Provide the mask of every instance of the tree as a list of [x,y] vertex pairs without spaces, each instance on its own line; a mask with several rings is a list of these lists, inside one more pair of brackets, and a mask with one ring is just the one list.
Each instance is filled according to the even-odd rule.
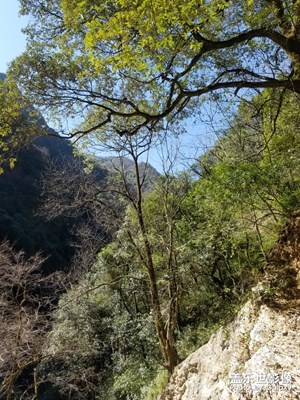
[[[114,173],[111,184],[108,179],[98,190],[88,178],[85,184],[80,177],[74,179],[78,189],[73,203],[67,199],[69,187],[65,173],[60,173],[66,190],[60,191],[58,183],[53,183],[57,195],[62,197],[62,206],[74,213],[74,206],[88,203],[97,205],[110,191],[115,202],[119,200],[128,207],[125,218],[112,243],[101,251],[99,259],[87,276],[71,289],[65,298],[61,300],[54,328],[46,349],[55,356],[41,367],[43,379],[50,381],[63,392],[75,398],[139,398],[148,390],[158,365],[162,362],[171,372],[176,354],[181,358],[208,339],[213,328],[225,322],[241,304],[262,267],[267,253],[272,245],[278,227],[283,218],[299,206],[299,113],[292,93],[282,98],[280,93],[272,91],[249,102],[245,101],[226,132],[202,160],[199,168],[201,179],[193,181],[173,177],[170,173],[158,179],[150,193],[143,192],[145,173],[136,163],[142,153],[148,150],[152,137],[140,135],[110,138],[107,142],[110,147],[120,152],[120,159],[112,159]],[[139,175],[127,169],[126,154],[133,158],[133,168]],[[158,299],[156,310],[153,305],[153,298]],[[157,318],[162,318],[163,324],[157,324]]]
[[[121,242],[127,242],[131,251],[130,263],[138,266],[138,274],[146,273],[146,279],[148,286],[147,296],[153,318],[154,326],[165,368],[171,374],[180,360],[177,351],[175,341],[175,333],[178,326],[179,299],[178,276],[178,267],[176,259],[175,232],[176,220],[180,211],[180,206],[186,194],[185,190],[170,177],[166,176],[162,181],[160,185],[156,186],[157,193],[151,201],[143,192],[143,188],[147,174],[147,165],[142,169],[139,163],[139,158],[150,150],[152,135],[137,135],[133,137],[129,136],[117,141],[123,143],[120,149],[133,161],[134,181],[132,186],[128,180],[124,168],[121,163],[121,187],[115,190],[128,202],[127,216],[120,233]],[[153,212],[155,206],[159,212]]]
[[[106,214],[112,220],[105,222],[110,225],[117,224],[121,228],[117,235],[118,246],[126,246],[130,249],[127,261],[119,261],[123,265],[128,265],[125,269],[142,276],[143,285],[142,290],[147,299],[148,306],[151,311],[161,354],[166,368],[171,373],[179,361],[175,344],[175,334],[178,324],[178,304],[179,296],[175,245],[174,240],[176,219],[179,213],[180,205],[186,193],[176,180],[167,175],[156,189],[157,193],[150,202],[144,189],[149,183],[148,173],[153,169],[146,163],[140,163],[141,158],[148,153],[153,140],[152,136],[139,134],[134,136],[126,136],[120,139],[117,135],[108,139],[104,145],[119,156],[112,159],[112,170],[106,181],[99,184],[93,179],[93,171],[89,174],[77,174],[67,177],[68,173],[62,170],[53,178],[50,173],[47,180],[47,189],[52,194],[46,208],[53,214],[65,213],[72,215],[75,211],[79,216],[82,211],[90,213],[90,221],[94,217],[98,229]],[[113,271],[118,270],[113,264],[118,264],[116,255],[110,259],[111,265],[109,269]],[[159,211],[153,220],[154,216],[153,207],[158,207]],[[73,195],[70,202],[70,190]],[[162,281],[164,289],[160,288]],[[148,290],[144,290],[146,283]],[[124,278],[127,278],[124,271]]]
[[144,0],[93,1],[59,0],[20,0],[22,14],[31,15],[31,22],[26,30],[28,37],[28,50],[13,63],[10,74],[18,83],[20,90],[38,106],[47,108],[52,116],[75,117],[77,123],[80,119],[82,124],[72,131],[72,135],[83,136],[93,133],[114,132],[131,135],[142,129],[159,130],[186,116],[199,111],[200,99],[211,93],[219,96],[221,91],[235,93],[242,89],[285,88],[300,93],[300,0],[242,0],[231,2],[227,0],[215,0],[207,2],[203,0],[177,0],[172,2]]
[[15,251],[6,241],[0,245],[0,270],[1,274],[0,283],[1,294],[0,303],[0,325],[1,329],[0,352],[1,356],[0,369],[1,382],[0,393],[0,398],[10,400],[18,398],[27,399],[32,399],[36,398],[39,385],[35,371],[36,366],[43,358],[42,352],[45,338],[51,327],[51,313],[58,295],[62,290],[62,275],[54,274],[44,277],[41,272],[41,266],[44,260],[38,255],[26,260],[24,253]]
[[11,169],[15,164],[17,152],[22,148],[26,147],[33,139],[35,137],[41,135],[46,132],[45,126],[43,126],[41,117],[37,111],[32,106],[21,94],[13,80],[4,77],[0,77],[0,161],[0,173],[4,172],[3,167],[8,164]]

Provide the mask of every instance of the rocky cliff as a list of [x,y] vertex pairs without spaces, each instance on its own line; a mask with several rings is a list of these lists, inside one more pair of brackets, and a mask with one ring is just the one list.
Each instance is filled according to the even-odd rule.
[[188,357],[183,363],[178,366],[164,392],[159,396],[159,400],[248,400],[252,399],[267,400],[300,399],[300,245],[300,214],[294,216],[289,224],[285,227],[265,269],[265,274],[262,281],[253,290],[251,298],[242,308],[233,322],[229,325],[221,329],[211,337],[210,341]]

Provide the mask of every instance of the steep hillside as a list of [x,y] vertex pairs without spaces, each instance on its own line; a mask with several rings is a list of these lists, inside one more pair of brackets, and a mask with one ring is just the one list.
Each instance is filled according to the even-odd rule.
[[252,298],[245,304],[231,324],[222,328],[212,336],[209,342],[192,354],[178,366],[167,387],[157,399],[162,400],[250,400],[258,399],[265,400],[286,399],[294,400],[300,399],[300,338],[299,334],[300,322],[300,214],[294,216],[283,232],[275,248],[265,269],[265,274],[260,284],[254,288]]
[[[57,165],[57,169],[70,169],[68,174],[76,180],[76,174],[83,175],[76,168],[83,169],[80,161],[74,163],[78,165],[71,167],[75,159],[72,146],[69,141],[58,136],[53,129],[48,128],[49,136],[37,137],[31,145],[19,152],[16,165],[13,169],[6,168],[4,174],[0,175],[0,242],[7,238],[17,250],[24,250],[29,257],[37,252],[42,252],[43,256],[47,258],[44,268],[49,272],[61,269],[67,269],[76,247],[76,238],[74,234],[80,223],[79,217],[75,209],[72,216],[63,214],[54,218],[48,218],[47,214],[42,215],[39,211],[44,200],[42,195],[47,185],[43,176],[53,162]],[[93,178],[99,186],[108,175],[114,176],[113,166],[118,158],[100,158],[97,164],[97,173],[93,174]],[[153,167],[147,166],[147,180],[144,186],[148,190],[159,175]],[[51,189],[63,192],[63,186],[65,182],[57,182],[58,186]],[[131,161],[126,159],[124,163],[129,174],[132,168]],[[39,124],[46,125],[42,117]],[[51,177],[47,172],[47,179],[51,179]],[[72,196],[68,202],[72,203]]]
[[37,138],[28,148],[23,150],[18,154],[16,166],[12,169],[8,168],[5,171],[0,177],[0,241],[7,239],[14,244],[17,249],[23,249],[28,255],[32,255],[38,251],[42,251],[44,256],[49,257],[46,264],[48,268],[55,269],[64,268],[68,262],[72,254],[72,250],[67,244],[70,240],[70,235],[67,228],[71,223],[65,220],[48,221],[44,218],[37,215],[37,211],[41,202],[42,190],[42,177],[51,160],[59,158],[69,159],[73,158],[72,149],[68,141],[54,136]]

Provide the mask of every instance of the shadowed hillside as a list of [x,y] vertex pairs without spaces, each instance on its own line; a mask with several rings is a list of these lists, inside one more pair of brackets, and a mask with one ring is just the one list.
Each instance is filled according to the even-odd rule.
[[58,269],[65,268],[74,252],[68,244],[72,238],[69,232],[72,225],[75,221],[60,219],[49,221],[42,217],[37,215],[37,211],[41,204],[42,188],[42,176],[48,166],[50,161],[56,159],[73,159],[72,148],[68,141],[57,137],[52,136],[35,139],[35,142],[26,149],[21,151],[18,156],[16,165],[14,169],[7,168],[4,173],[0,177],[0,241],[7,239],[14,244],[17,249],[23,249],[29,257],[40,250],[48,259],[45,265],[51,269]]

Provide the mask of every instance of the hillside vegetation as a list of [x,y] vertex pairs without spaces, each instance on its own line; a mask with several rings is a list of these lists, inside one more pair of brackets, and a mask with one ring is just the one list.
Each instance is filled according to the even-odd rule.
[[[254,98],[252,103],[242,104],[230,127],[208,152],[204,154],[193,167],[193,175],[188,171],[177,176],[167,175],[159,178],[150,192],[140,195],[141,180],[127,192],[124,187],[124,175],[114,182],[111,192],[127,203],[125,218],[114,240],[99,253],[98,260],[86,275],[62,297],[54,317],[53,329],[47,340],[45,359],[37,369],[43,388],[47,387],[41,399],[53,396],[94,399],[152,399],[167,380],[168,343],[164,344],[160,338],[160,332],[153,320],[153,295],[157,294],[164,328],[171,340],[177,363],[206,341],[218,327],[229,322],[248,298],[250,289],[263,275],[264,266],[281,227],[299,206],[299,115],[292,95],[278,98],[275,92],[266,92],[263,105],[260,98]],[[153,291],[149,265],[150,260],[153,264],[157,291]]]
[[[300,81],[300,0],[155,0],[19,0],[20,14],[28,17],[26,51],[11,63],[6,76],[0,76],[0,174],[0,240],[0,330],[3,336],[0,341],[0,400],[145,400],[156,399],[186,356],[210,340],[211,334],[234,319],[251,295],[251,289],[262,279],[280,229],[300,208],[300,128],[299,105]],[[185,145],[190,133],[205,142],[206,148],[183,172],[175,173],[178,154],[185,154]],[[161,175],[147,161],[159,146],[163,160]],[[72,156],[68,140],[54,144],[53,134],[63,136],[71,141],[77,157]],[[109,162],[98,153],[100,149],[113,154]],[[183,137],[183,147],[173,148],[177,137]],[[214,134],[210,147],[204,138],[207,132]],[[57,134],[48,128],[46,120],[57,128]]]

